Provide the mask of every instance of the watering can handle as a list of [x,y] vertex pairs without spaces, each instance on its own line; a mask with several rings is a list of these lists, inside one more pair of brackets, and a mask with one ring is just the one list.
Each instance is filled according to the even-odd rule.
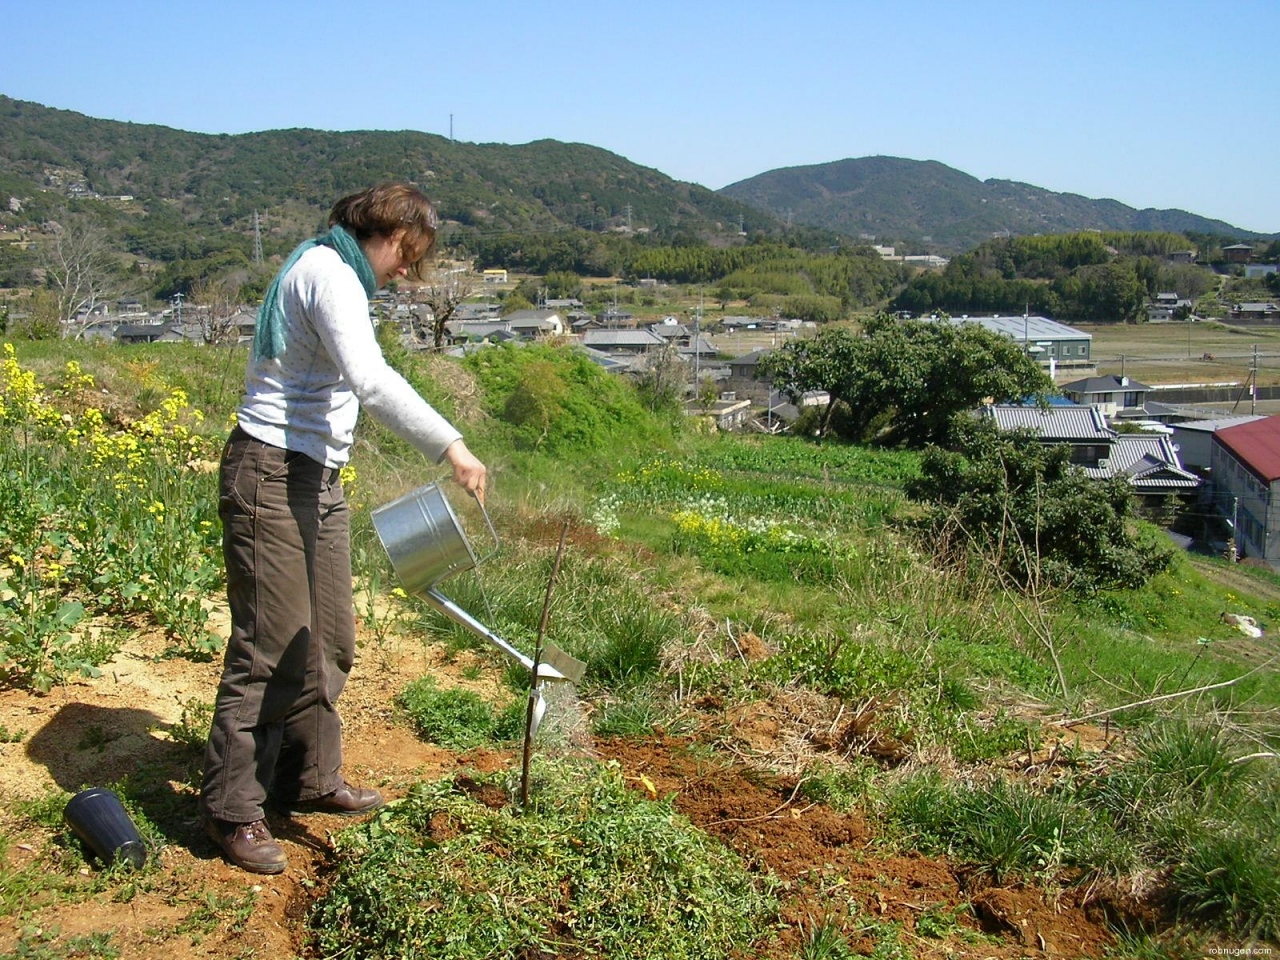
[[500,545],[498,536],[496,530],[489,514],[483,502],[472,492],[471,494],[479,507],[493,540],[493,549],[482,557],[480,557],[478,562],[484,562],[490,559],[497,551]]

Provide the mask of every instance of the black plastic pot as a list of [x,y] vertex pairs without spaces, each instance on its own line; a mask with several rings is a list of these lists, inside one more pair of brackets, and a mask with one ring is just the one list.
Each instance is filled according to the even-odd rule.
[[135,868],[141,868],[146,861],[147,849],[136,827],[116,795],[106,788],[89,788],[73,796],[64,809],[64,820],[101,862],[108,865],[118,861],[125,861]]

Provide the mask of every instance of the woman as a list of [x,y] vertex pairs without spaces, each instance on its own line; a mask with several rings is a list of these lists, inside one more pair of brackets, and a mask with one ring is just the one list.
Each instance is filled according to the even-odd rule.
[[378,287],[404,276],[418,277],[435,244],[435,213],[427,197],[409,185],[389,182],[339,200],[330,213],[328,232],[297,247],[276,276],[260,309],[244,397],[222,458],[220,504],[232,626],[205,759],[202,802],[207,832],[233,864],[256,873],[284,871],[287,858],[265,823],[266,802],[291,815],[310,813],[362,814],[382,805],[378,791],[351,785],[342,777],[341,721],[335,705],[354,661],[355,634],[349,540],[349,515],[338,473],[348,461],[359,409],[363,407],[434,462],[448,461],[455,481],[483,502],[486,470],[453,427],[384,361],[369,318],[368,299]]

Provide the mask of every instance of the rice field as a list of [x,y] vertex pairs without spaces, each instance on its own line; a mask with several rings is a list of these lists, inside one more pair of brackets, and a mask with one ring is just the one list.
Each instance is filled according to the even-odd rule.
[[1094,336],[1092,353],[1099,375],[1124,374],[1149,384],[1247,382],[1256,357],[1258,385],[1280,384],[1280,327],[1232,327],[1212,322],[1170,322],[1162,323],[1089,325],[1079,324],[1073,326]]

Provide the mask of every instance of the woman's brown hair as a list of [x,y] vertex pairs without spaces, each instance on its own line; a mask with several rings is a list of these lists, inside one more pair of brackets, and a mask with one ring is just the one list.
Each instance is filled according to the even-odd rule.
[[437,220],[435,210],[430,200],[417,188],[402,182],[384,182],[361,192],[344,197],[335,203],[329,215],[329,226],[341,225],[362,244],[376,236],[389,237],[402,227],[406,230],[400,251],[409,262],[408,275],[420,281],[425,264],[434,251]]

